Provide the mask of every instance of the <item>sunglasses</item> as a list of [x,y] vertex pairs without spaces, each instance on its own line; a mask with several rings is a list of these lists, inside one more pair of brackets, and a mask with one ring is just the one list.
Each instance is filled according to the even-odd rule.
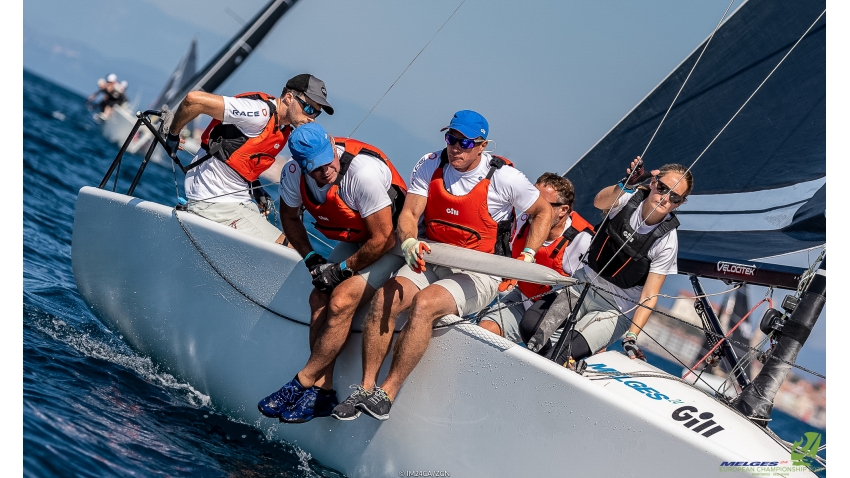
[[300,104],[305,115],[314,118],[318,117],[321,113],[321,110],[314,107],[298,96],[293,96]]
[[449,133],[445,133],[445,140],[448,145],[454,145],[460,142],[460,147],[463,149],[469,149],[473,148],[476,144],[484,142],[486,140],[478,140],[466,138],[459,138],[454,136]]
[[670,187],[661,181],[658,176],[653,176],[654,181],[657,192],[661,195],[665,195],[669,193],[669,201],[674,204],[680,204],[685,202],[686,198],[672,191]]

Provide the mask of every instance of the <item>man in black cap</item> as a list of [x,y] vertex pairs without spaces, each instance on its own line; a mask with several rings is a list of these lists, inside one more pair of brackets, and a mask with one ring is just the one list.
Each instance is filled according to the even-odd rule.
[[293,128],[312,122],[324,111],[332,115],[334,111],[328,102],[324,82],[309,74],[299,74],[288,81],[279,98],[257,92],[245,93],[230,97],[198,91],[189,92],[176,111],[167,136],[168,153],[173,156],[178,148],[181,129],[199,115],[205,114],[213,118],[201,137],[201,148],[191,162],[184,183],[188,211],[258,238],[282,244],[286,237],[266,219],[272,201],[259,182],[258,177],[273,164],[277,155],[284,147]]

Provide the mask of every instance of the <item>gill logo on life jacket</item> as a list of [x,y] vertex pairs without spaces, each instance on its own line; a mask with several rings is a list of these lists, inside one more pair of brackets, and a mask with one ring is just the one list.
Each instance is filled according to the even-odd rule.
[[453,208],[448,208],[447,207],[446,212],[453,215],[459,215],[459,211]]
[[329,221],[330,220],[326,217],[320,215],[319,214],[318,219],[325,221]]

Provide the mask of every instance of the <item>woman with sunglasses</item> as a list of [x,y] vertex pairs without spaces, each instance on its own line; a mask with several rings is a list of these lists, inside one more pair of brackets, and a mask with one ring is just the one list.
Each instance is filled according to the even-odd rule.
[[[623,181],[600,191],[594,199],[594,206],[606,212],[607,216],[591,243],[586,256],[587,264],[574,274],[576,280],[593,283],[580,307],[575,328],[567,339],[569,344],[555,360],[559,363],[567,362],[571,358],[578,360],[606,348],[625,334],[622,342],[624,349],[631,358],[646,358],[635,343],[657,302],[657,296],[668,274],[677,274],[677,228],[679,223],[673,211],[683,204],[693,188],[693,176],[683,165],[668,164],[644,176],[639,156],[631,164]],[[630,187],[651,176],[649,186]],[[574,287],[571,291],[573,295],[579,295],[580,287]]]
[[328,104],[326,90],[322,81],[309,74],[302,74],[289,79],[279,98],[262,93],[245,93],[231,97],[196,91],[190,92],[177,109],[167,136],[168,153],[175,158],[180,140],[179,134],[183,127],[203,113],[213,118],[201,137],[201,148],[190,164],[184,183],[188,211],[210,220],[232,227],[242,232],[271,242],[284,243],[285,235],[265,218],[271,208],[271,199],[261,186],[259,176],[272,166],[278,153],[283,150],[292,128],[311,122],[324,110],[333,115],[333,108]]

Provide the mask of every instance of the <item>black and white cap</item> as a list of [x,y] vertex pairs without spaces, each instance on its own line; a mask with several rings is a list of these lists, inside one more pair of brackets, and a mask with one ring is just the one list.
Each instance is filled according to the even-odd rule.
[[299,74],[288,81],[285,86],[288,89],[299,91],[316,103],[322,106],[329,116],[335,114],[333,109],[327,100],[327,92],[323,81],[309,74]]

